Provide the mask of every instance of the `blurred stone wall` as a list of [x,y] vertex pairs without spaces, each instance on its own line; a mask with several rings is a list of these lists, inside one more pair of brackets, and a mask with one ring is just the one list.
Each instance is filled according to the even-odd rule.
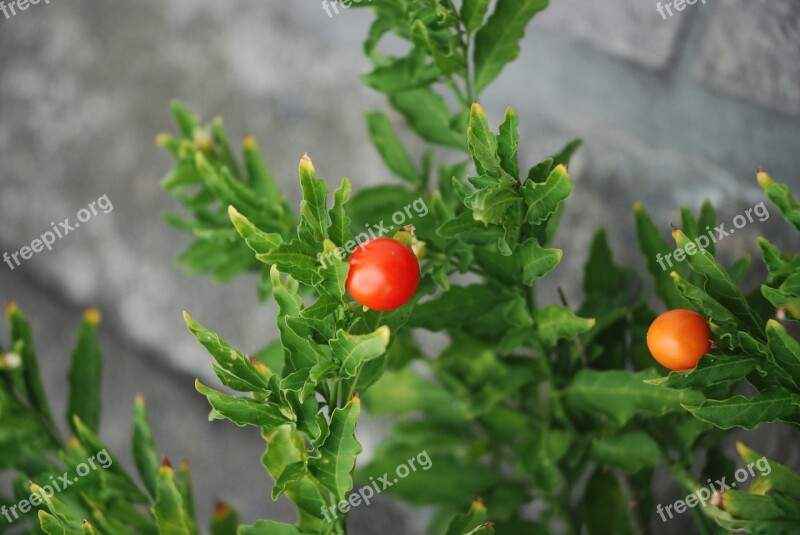
[[[16,299],[31,315],[37,329],[46,377],[58,400],[63,400],[63,374],[80,308],[96,302],[106,316],[108,368],[104,435],[114,447],[126,447],[134,392],[147,394],[159,443],[176,461],[186,457],[196,466],[199,504],[206,513],[213,497],[228,498],[241,507],[245,522],[264,516],[291,519],[284,501],[273,505],[258,465],[259,436],[229,425],[205,422],[206,405],[192,390],[192,377],[211,377],[208,358],[185,330],[180,313],[183,308],[243,349],[254,350],[276,335],[274,306],[257,304],[254,279],[246,277],[222,288],[205,278],[190,278],[175,267],[174,258],[188,238],[163,224],[160,213],[176,205],[158,186],[171,161],[152,142],[158,132],[173,129],[166,104],[178,96],[206,118],[223,114],[233,140],[253,132],[292,203],[300,197],[295,172],[301,154],[308,152],[321,176],[337,181],[348,175],[356,188],[392,180],[368,142],[363,122],[364,111],[387,108],[385,100],[359,83],[358,75],[369,69],[360,49],[371,18],[368,10],[345,10],[330,18],[317,0],[134,0],[106,2],[50,0],[0,22],[0,252],[16,250],[104,194],[112,201],[113,211],[98,216],[13,271],[0,263],[0,300]],[[522,55],[483,96],[483,103],[496,125],[506,106],[514,106],[521,118],[523,164],[531,165],[576,136],[585,141],[572,166],[576,186],[555,245],[565,249],[565,260],[539,294],[554,302],[559,283],[574,300],[588,244],[597,226],[607,226],[618,260],[642,268],[632,221],[632,204],[641,199],[659,225],[678,220],[681,203],[697,210],[704,197],[713,200],[724,223],[762,199],[753,174],[762,165],[778,180],[800,190],[800,5],[794,0],[703,0],[664,19],[653,0],[554,0],[550,9],[534,21],[522,45]],[[385,503],[355,511],[356,535],[420,533],[422,519]],[[787,248],[798,243],[776,216],[763,223],[753,223],[718,246],[723,259],[756,252],[754,236],[765,235]],[[797,463],[797,436],[775,431],[767,452]],[[380,439],[378,425],[362,427],[367,450]],[[677,521],[659,529],[668,534],[680,529]]]

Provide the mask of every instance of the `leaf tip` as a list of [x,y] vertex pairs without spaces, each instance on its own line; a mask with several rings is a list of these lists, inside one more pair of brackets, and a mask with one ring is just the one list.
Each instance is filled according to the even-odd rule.
[[254,135],[250,134],[248,134],[244,137],[243,142],[243,147],[248,150],[253,150],[257,148],[257,144]]
[[756,174],[756,178],[758,183],[762,188],[766,188],[774,182],[769,175],[764,171],[764,169],[759,167]]
[[84,313],[84,318],[85,322],[93,326],[96,326],[100,324],[102,320],[102,315],[99,309],[94,306],[89,306]]

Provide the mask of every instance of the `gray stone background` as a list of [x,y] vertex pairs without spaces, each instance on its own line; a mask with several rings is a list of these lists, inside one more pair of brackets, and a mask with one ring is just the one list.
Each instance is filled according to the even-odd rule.
[[[207,405],[192,387],[194,377],[211,378],[209,359],[186,331],[179,314],[185,309],[243,349],[254,350],[276,335],[273,305],[258,305],[251,277],[223,287],[182,273],[173,262],[188,238],[165,225],[158,214],[177,206],[158,186],[171,161],[152,142],[157,132],[174,130],[166,103],[176,96],[206,117],[223,114],[233,140],[253,132],[291,200],[297,202],[296,165],[307,151],[321,175],[335,181],[347,175],[357,188],[391,180],[366,137],[363,112],[387,107],[384,98],[361,85],[357,76],[369,69],[360,47],[372,16],[365,10],[345,10],[329,19],[318,0],[131,0],[123,1],[50,0],[0,22],[0,252],[13,252],[105,193],[115,206],[13,271],[0,264],[0,300],[16,300],[30,316],[36,330],[43,370],[56,407],[64,407],[67,360],[82,307],[97,303],[105,313],[104,346],[107,355],[103,438],[127,457],[133,397],[139,391],[146,396],[159,445],[175,462],[187,458],[194,467],[198,503],[205,517],[215,496],[235,503],[248,523],[260,517],[292,520],[286,502],[273,503],[258,459],[263,446],[257,433],[206,419]],[[697,209],[704,198],[711,198],[725,222],[762,199],[754,178],[756,166],[763,166],[777,179],[800,191],[800,5],[794,0],[707,0],[663,20],[653,0],[554,0],[550,9],[535,20],[522,44],[523,54],[482,97],[494,125],[509,104],[521,115],[523,164],[531,165],[576,136],[586,140],[572,167],[576,185],[556,245],[565,249],[565,260],[541,291],[542,299],[555,301],[557,283],[574,299],[589,240],[598,224],[608,228],[617,260],[642,269],[632,222],[632,204],[640,199],[660,225],[678,220],[681,204]],[[422,533],[425,514],[385,500],[354,512],[354,535]],[[798,243],[777,216],[767,221],[750,225],[718,246],[723,259],[755,252],[755,236],[765,235],[786,249]],[[770,425],[757,435],[765,452],[797,465],[798,435]],[[379,439],[381,422],[362,425],[361,438],[369,451]],[[655,528],[658,533],[692,532],[680,519]]]

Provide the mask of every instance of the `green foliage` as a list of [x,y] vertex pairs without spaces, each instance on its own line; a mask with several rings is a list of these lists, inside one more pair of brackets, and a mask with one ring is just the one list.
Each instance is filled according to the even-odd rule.
[[[285,495],[297,508],[294,525],[265,520],[241,527],[235,510],[221,503],[211,520],[212,535],[344,535],[348,514],[329,515],[361,483],[366,485],[424,454],[431,462],[386,488],[386,493],[436,511],[429,532],[440,535],[584,533],[641,533],[656,514],[652,488],[658,469],[665,466],[687,492],[695,492],[704,478],[730,476],[731,461],[722,454],[723,429],[753,429],[765,421],[800,426],[800,345],[791,333],[800,317],[800,254],[784,252],[763,238],[758,242],[769,276],[756,294],[740,288],[751,264],[749,256],[723,267],[711,242],[705,250],[693,242],[716,223],[716,210],[706,201],[697,216],[684,207],[672,243],[639,203],[632,218],[656,294],[666,308],[690,308],[708,319],[715,345],[693,370],[671,373],[657,365],[647,352],[646,333],[655,316],[644,281],[632,270],[616,264],[605,231],[595,233],[585,267],[580,302],[541,303],[537,290],[562,260],[563,252],[550,247],[573,187],[568,162],[581,143],[574,141],[525,172],[520,163],[520,117],[509,107],[495,132],[479,95],[520,52],[519,44],[532,17],[547,6],[547,0],[464,0],[458,10],[451,0],[371,0],[375,18],[363,48],[373,65],[363,82],[385,96],[394,113],[371,111],[366,118],[369,139],[398,182],[354,192],[345,178],[337,189],[319,176],[307,154],[297,168],[303,198],[298,211],[289,206],[250,135],[236,157],[219,118],[205,126],[178,101],[171,104],[179,134],[159,136],[158,141],[176,160],[162,184],[183,205],[188,217],[167,216],[168,221],[195,238],[177,260],[191,273],[205,273],[222,282],[246,271],[260,274],[259,295],[276,300],[279,337],[250,356],[185,314],[187,328],[213,359],[211,366],[225,391],[195,382],[211,408],[209,418],[259,428],[267,447],[261,462],[273,482],[272,499]],[[20,482],[71,469],[105,447],[98,437],[100,352],[96,341],[97,317],[86,315],[73,357],[69,418],[77,439],[61,444],[41,384],[29,324],[13,304],[7,313],[11,327],[10,349],[0,361],[0,468],[15,468]],[[133,458],[144,491],[111,455],[114,464],[27,515],[47,533],[199,534],[187,466],[174,470],[159,458],[141,399],[134,408]],[[405,208],[411,225],[392,235],[417,253],[422,275],[415,297],[390,313],[369,310],[348,299],[346,256],[371,229]],[[754,473],[749,491],[732,490],[693,516],[704,534],[723,528],[758,533],[784,533],[800,519],[800,477],[774,461],[771,472]],[[366,413],[392,417],[392,424],[369,463],[359,463],[358,423],[363,403]],[[756,180],[787,221],[800,231],[800,206],[788,190],[760,170]],[[420,156],[405,148],[406,130],[432,146]],[[381,47],[390,35],[407,43],[402,56],[387,55]],[[441,349],[434,354],[420,347],[426,331],[438,333]],[[661,260],[677,248],[686,259],[665,269]],[[700,476],[691,471],[698,451],[708,458]],[[741,458],[758,466],[759,455],[740,445]],[[527,514],[535,502],[537,519]]]

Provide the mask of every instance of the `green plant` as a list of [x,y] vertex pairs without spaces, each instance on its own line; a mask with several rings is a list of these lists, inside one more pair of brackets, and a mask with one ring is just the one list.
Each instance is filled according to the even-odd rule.
[[[647,352],[646,333],[656,316],[638,274],[614,263],[604,230],[595,235],[584,273],[582,303],[537,304],[536,282],[559,264],[563,252],[550,248],[564,204],[574,188],[567,167],[578,141],[523,173],[518,158],[518,117],[509,108],[495,134],[479,104],[480,93],[519,52],[519,43],[529,19],[546,6],[546,0],[499,0],[488,20],[489,0],[465,0],[460,10],[450,0],[371,1],[376,17],[364,47],[375,66],[363,81],[384,94],[415,135],[442,151],[426,150],[419,163],[408,153],[386,112],[366,115],[371,141],[400,184],[376,186],[353,195],[345,178],[328,201],[329,188],[306,155],[298,167],[303,200],[298,214],[285,200],[251,136],[244,140],[242,164],[235,157],[219,118],[207,126],[177,102],[171,106],[181,133],[158,140],[177,160],[163,184],[183,205],[190,217],[169,216],[169,221],[196,238],[178,260],[189,271],[227,280],[244,271],[260,272],[260,295],[277,301],[280,338],[248,356],[186,314],[187,328],[212,355],[214,373],[235,396],[196,382],[212,408],[210,418],[259,427],[268,445],[262,463],[274,481],[273,498],[284,494],[298,506],[295,525],[265,521],[239,528],[232,509],[221,507],[213,534],[346,534],[347,514],[328,515],[355,487],[425,452],[432,464],[385,491],[414,504],[435,507],[431,532],[445,535],[544,533],[644,533],[657,514],[653,488],[656,467],[665,465],[687,492],[696,492],[705,479],[729,474],[734,466],[720,446],[727,429],[774,421],[800,426],[800,346],[784,327],[800,319],[800,255],[785,254],[762,238],[759,242],[770,275],[758,292],[745,295],[738,287],[748,271],[749,258],[724,268],[715,258],[713,246],[690,254],[688,244],[717,219],[712,206],[704,204],[698,217],[682,209],[682,228],[672,235],[688,261],[666,274],[656,260],[672,249],[641,206],[635,207],[635,224],[657,295],[669,309],[691,309],[707,319],[716,347],[688,372],[667,372]],[[187,478],[159,465],[141,409],[136,409],[137,466],[148,493],[110,476],[77,496],[68,493],[40,516],[45,533],[197,533]],[[346,283],[350,268],[337,249],[351,250],[357,234],[421,198],[428,210],[393,237],[419,254],[421,275],[415,295],[401,307],[383,313],[347,299]],[[774,462],[772,472],[754,477],[749,493],[730,490],[692,514],[701,533],[713,533],[721,527],[759,533],[790,533],[800,520],[800,477]],[[11,339],[23,366],[3,373],[6,392],[26,401],[40,423],[33,435],[46,443],[50,424],[28,339],[16,330]],[[361,447],[355,433],[362,403],[372,415],[394,417],[392,429],[369,464],[356,466]],[[787,220],[800,231],[800,203],[761,171],[757,180]],[[78,390],[94,396],[68,410],[85,421],[96,421],[98,369],[93,360],[75,365],[92,379]],[[380,51],[381,38],[390,32],[408,42],[407,55],[391,58]],[[444,333],[448,345],[436,355],[419,346],[422,330]],[[120,492],[131,492],[141,506],[135,514],[114,508]],[[54,437],[44,450],[33,451],[29,463],[42,462],[44,452],[68,449]],[[98,528],[81,527],[76,510],[88,511]],[[13,464],[25,477],[53,469]],[[690,470],[698,450],[706,453],[701,473]],[[744,381],[758,389],[755,396],[737,394]],[[759,456],[742,446],[739,453],[749,463]],[[0,397],[1,423],[11,406]],[[536,517],[527,507],[536,501]]]

